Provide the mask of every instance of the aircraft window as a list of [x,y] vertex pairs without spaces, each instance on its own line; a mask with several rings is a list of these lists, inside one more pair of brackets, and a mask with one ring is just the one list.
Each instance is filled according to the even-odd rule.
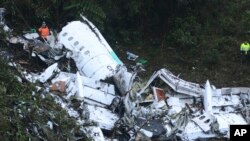
[[84,48],[84,46],[81,46],[80,49],[81,52]]
[[67,36],[68,33],[66,32],[62,34],[64,35],[62,36]]
[[74,38],[72,37],[70,37],[69,36],[68,41],[70,41]]
[[80,43],[77,41],[75,43],[74,41],[74,46],[76,46]]
[[86,55],[88,55],[90,52],[88,50],[83,53]]

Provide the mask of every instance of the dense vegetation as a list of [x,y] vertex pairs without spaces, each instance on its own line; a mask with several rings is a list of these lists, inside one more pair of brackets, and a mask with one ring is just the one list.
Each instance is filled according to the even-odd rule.
[[[75,135],[79,132],[79,128],[74,120],[67,116],[67,112],[61,108],[61,106],[55,103],[53,97],[51,96],[42,89],[38,89],[34,87],[34,86],[27,82],[20,83],[18,80],[18,73],[12,70],[0,59],[0,64],[1,68],[0,75],[0,113],[1,117],[0,126],[0,136],[2,140],[18,141],[37,140],[54,140],[52,141],[61,140],[76,140]],[[86,138],[85,136],[80,136]]]
[[249,40],[250,15],[249,0],[168,0],[147,0],[147,2],[136,0],[122,1],[124,0],[73,0],[69,1],[57,0],[46,0],[42,1],[34,0],[11,0],[9,1],[1,1],[1,6],[6,8],[8,12],[6,18],[10,25],[21,31],[39,27],[42,20],[47,21],[50,27],[59,31],[68,21],[79,19],[79,13],[87,16],[102,32],[112,47],[127,64],[132,62],[126,62],[124,53],[128,50],[133,52],[148,60],[147,70],[147,76],[156,70],[162,67],[166,67],[175,73],[182,73],[182,77],[191,81],[202,83],[207,79],[211,79],[212,82],[218,86],[232,86],[236,85],[249,86],[250,81],[246,76],[249,72],[247,65],[241,65],[241,61],[239,51],[239,45],[244,40]]
[[[176,74],[181,72],[181,77],[187,80],[202,83],[208,78],[217,86],[250,86],[250,77],[248,77],[250,72],[249,65],[241,63],[239,45],[245,40],[250,41],[249,35],[250,19],[250,1],[246,0],[147,0],[146,2],[141,0],[131,0],[127,1],[121,0],[72,0],[68,1],[60,0],[8,0],[0,0],[0,6],[7,8],[6,18],[7,24],[18,32],[27,31],[33,28],[39,27],[42,21],[46,21],[50,27],[58,31],[68,22],[74,20],[79,19],[79,14],[86,16],[100,29],[104,36],[113,48],[126,64],[134,63],[126,61],[125,51],[130,51],[138,55],[142,58],[148,60],[146,67],[147,71],[146,76],[150,75],[156,70],[163,67],[168,68]],[[0,136],[15,136],[15,138],[24,138],[18,134],[25,131],[23,125],[23,119],[17,119],[18,115],[10,104],[21,100],[14,101],[20,97],[29,103],[32,98],[31,95],[27,96],[31,91],[27,86],[19,84],[3,63],[1,63],[0,86],[0,108],[7,107],[12,110],[0,110],[0,115],[2,115],[2,120],[0,123]],[[9,115],[14,122],[10,124],[15,128],[9,128]],[[14,126],[19,123],[23,126]],[[8,89],[13,87],[14,85],[16,89]],[[30,115],[31,121],[34,116]],[[11,111],[14,115],[10,116]],[[34,102],[30,105],[36,105]],[[26,113],[28,117],[30,113]]]

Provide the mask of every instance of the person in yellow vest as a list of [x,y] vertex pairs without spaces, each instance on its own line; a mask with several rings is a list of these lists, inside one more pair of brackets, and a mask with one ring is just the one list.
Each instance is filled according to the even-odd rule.
[[246,40],[245,42],[241,44],[240,49],[240,51],[246,55],[247,55],[249,50],[250,50],[250,46],[248,42]]
[[248,52],[250,49],[250,45],[246,40],[245,42],[241,44],[240,48],[242,60],[242,61],[246,62],[244,61],[248,62],[247,57],[248,59],[249,53]]

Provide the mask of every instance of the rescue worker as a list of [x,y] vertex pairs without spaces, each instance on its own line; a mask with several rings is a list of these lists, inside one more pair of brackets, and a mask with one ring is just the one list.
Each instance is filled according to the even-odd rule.
[[245,62],[245,60],[247,64],[247,59],[249,55],[248,51],[250,50],[250,46],[248,42],[246,40],[245,42],[241,44],[240,48],[242,60],[243,61]]
[[50,33],[49,29],[44,21],[43,20],[42,26],[38,29],[40,37],[40,38],[42,41],[47,40],[48,35],[49,37],[49,31]]

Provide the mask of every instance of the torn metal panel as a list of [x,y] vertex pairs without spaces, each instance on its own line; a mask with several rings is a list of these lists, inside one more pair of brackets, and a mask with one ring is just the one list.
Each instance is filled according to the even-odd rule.
[[50,78],[57,72],[59,71],[58,64],[59,63],[54,63],[54,64],[48,67],[39,77],[39,81],[43,83],[45,82]]
[[155,87],[152,87],[154,95],[156,101],[160,101],[165,100],[165,94],[163,89]]
[[199,84],[193,83],[186,81],[183,80],[175,76],[169,71],[166,69],[161,69],[153,74],[147,83],[144,88],[143,87],[139,93],[139,94],[143,93],[148,86],[152,83],[154,79],[158,77],[160,78],[169,86],[175,91],[179,93],[180,93],[192,96],[199,97],[202,93],[204,91]]
[[205,112],[210,113],[208,114],[212,113],[212,105],[213,107],[212,102],[212,95],[213,95],[211,86],[208,80],[205,85],[205,91],[203,95],[204,99],[203,102],[204,100],[204,106]]
[[179,98],[174,97],[170,97],[167,99],[167,103],[169,107],[170,106],[168,113],[168,115],[170,115],[171,117],[171,115],[179,113],[182,109],[183,108],[185,108],[181,106],[181,103]]
[[90,105],[87,103],[83,104],[83,102],[79,102],[81,103],[79,107],[76,109],[72,108],[69,104],[60,97],[53,95],[53,97],[55,97],[56,102],[60,104],[68,113],[70,117],[75,118],[78,120],[78,124],[83,125],[81,124],[95,122],[98,126],[99,127],[106,130],[110,130],[113,128],[114,124],[118,119],[118,116],[107,109],[102,107]]
[[220,90],[220,94],[224,95],[227,94],[233,94],[231,95],[236,94],[241,94],[239,93],[249,94],[250,92],[250,88],[248,87],[233,87],[229,88],[222,88],[218,90]]
[[70,73],[60,72],[53,80],[52,78],[52,82],[61,81],[66,81],[66,86],[67,84],[66,91],[68,99],[71,96],[75,96],[75,94],[78,99],[82,100],[86,98],[90,100],[98,103],[104,105],[110,105],[115,97],[117,97],[115,94],[114,85],[98,81],[82,76],[78,73],[77,74],[77,75]]
[[203,130],[192,121],[189,121],[187,125],[181,134],[178,135],[180,136],[182,140],[192,141],[197,139],[200,138],[209,138],[216,137],[217,135],[213,133],[207,133],[203,132]]
[[166,107],[166,102],[163,100],[157,102],[155,101],[153,104],[154,108],[157,109],[162,109]]
[[148,120],[143,118],[137,118],[136,121],[136,126],[138,126],[137,129],[149,137],[159,137],[161,135],[166,133],[166,131],[162,124],[162,121],[158,119],[159,120],[155,119],[154,120],[152,119]]
[[74,77],[75,77],[76,74],[65,72],[60,71],[51,81],[53,83],[60,81],[64,81],[66,84]]
[[110,130],[114,127],[116,121],[119,119],[117,115],[108,110],[104,108],[99,107],[90,105],[87,105],[87,108],[90,112],[89,119],[98,123],[98,126],[103,129]]
[[236,124],[239,125],[244,125],[248,124],[241,114],[231,113],[227,113],[229,114],[216,114],[214,115],[216,118],[219,125],[219,129],[218,129],[220,133],[226,135],[227,138],[229,138],[229,126],[232,125]]
[[87,87],[83,87],[84,92],[83,92],[84,97],[92,100],[106,105],[110,105],[111,104],[113,100],[116,96],[108,94],[106,94],[103,92],[99,90],[94,89]]
[[91,140],[98,141],[105,141],[104,135],[103,134],[100,128],[101,127],[95,126],[89,126],[85,127],[81,128],[81,129]]
[[231,95],[233,96],[228,95],[228,96],[212,97],[212,104],[215,108],[216,105],[216,107],[223,106],[235,106],[239,104],[241,104],[241,99],[239,95]]
[[114,74],[113,79],[115,83],[119,90],[120,90],[121,94],[125,95],[126,94],[131,90],[133,83],[133,79],[134,81],[135,74],[133,75],[132,73],[128,72],[126,66],[122,66],[120,64],[117,68],[117,72]]
[[75,87],[77,90],[77,94],[76,95],[77,99],[82,100],[84,99],[85,95],[84,93],[86,92],[87,93],[89,92],[85,90],[85,92],[82,84],[82,82],[83,82],[81,78],[79,73],[77,72],[76,78],[77,76],[76,81],[76,87]]
[[203,113],[203,114],[199,116],[192,119],[204,132],[209,132],[207,131],[211,130],[211,125],[210,127],[211,123],[212,123],[216,120],[214,118],[211,114],[207,113]]

